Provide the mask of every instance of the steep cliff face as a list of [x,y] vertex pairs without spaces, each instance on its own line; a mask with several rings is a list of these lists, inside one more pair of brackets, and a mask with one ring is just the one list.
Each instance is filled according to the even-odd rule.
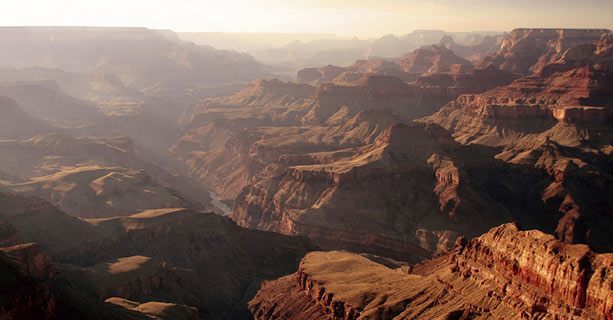
[[[51,319],[57,317],[57,302],[51,291],[51,285],[44,280],[49,276],[50,259],[39,250],[33,244],[0,248],[0,281],[2,285],[0,292],[0,312],[3,318],[9,319],[30,318],[37,317]],[[37,279],[37,281],[32,281],[32,279]]]
[[383,131],[374,142],[337,159],[330,155],[331,161],[305,163],[279,167],[251,183],[238,195],[232,217],[239,225],[289,234],[305,235],[325,247],[361,250],[413,259],[437,252],[446,252],[457,233],[474,235],[510,218],[495,200],[479,195],[464,168],[471,158],[464,156],[460,146],[450,139],[446,132],[437,126],[403,125],[396,123]]
[[420,86],[445,88],[449,95],[456,97],[463,94],[478,94],[494,88],[507,85],[518,77],[510,73],[490,66],[484,69],[476,69],[471,72],[458,74],[442,74],[438,73],[421,75],[416,81],[416,84]]
[[584,245],[569,245],[556,241],[553,237],[537,231],[520,231],[512,223],[492,229],[484,235],[469,242],[459,240],[452,255],[424,262],[407,269],[392,269],[358,255],[341,252],[313,252],[304,257],[296,273],[265,283],[249,305],[254,319],[273,319],[280,316],[286,319],[434,319],[503,318],[507,319],[542,318],[611,319],[611,286],[613,267],[611,254],[595,255]]
[[346,113],[350,117],[363,110],[372,109],[383,110],[413,119],[434,112],[449,98],[444,90],[438,90],[426,89],[410,85],[395,77],[378,75],[366,75],[352,86],[344,86],[332,84],[321,85],[310,103],[305,106],[308,111],[301,120],[308,124],[318,124],[325,123],[330,118],[340,112]]
[[[613,49],[610,34],[604,34],[594,43],[581,44],[563,51],[556,62],[548,64],[537,74],[517,79],[509,85],[493,89],[477,95],[463,95],[424,120],[437,123],[450,131],[455,139],[462,144],[485,145],[499,148],[500,152],[495,157],[519,167],[534,167],[550,176],[549,182],[539,190],[543,203],[559,211],[554,233],[559,239],[574,243],[587,243],[599,251],[610,251],[611,238],[605,229],[610,228],[611,207],[609,202],[612,178],[608,169],[610,165],[606,151],[613,135],[611,124],[613,73],[611,67]],[[583,191],[588,184],[595,191],[588,193]]]
[[[513,81],[510,85],[496,88],[477,95],[462,95],[428,119],[450,130],[459,141],[495,145],[500,145],[522,136],[549,131],[551,138],[567,145],[577,145],[581,139],[593,139],[600,140],[603,134],[611,135],[607,125],[610,115],[612,97],[609,89],[613,83],[613,73],[609,70],[601,68],[608,54],[597,54],[594,49],[590,58],[583,60],[584,65],[579,67],[575,66],[576,61],[563,60],[559,63],[550,65],[540,75],[527,77]],[[580,128],[575,137],[563,133],[569,127]],[[600,59],[596,59],[593,63],[594,55],[598,55]]]
[[607,144],[607,138],[612,134],[609,123],[613,98],[610,88],[613,84],[613,70],[610,65],[613,58],[613,48],[610,35],[603,35],[594,43],[582,44],[561,52],[561,58],[554,63],[548,64],[537,74],[517,79],[508,85],[489,90],[481,94],[463,95],[426,119],[437,123],[451,131],[455,138],[462,143],[474,143],[503,146],[523,137],[547,136],[565,146],[577,146],[589,141],[598,145]]
[[590,318],[594,316],[610,319],[613,314],[612,286],[613,282],[613,254],[595,254],[585,245],[568,245],[556,240],[553,236],[536,231],[520,231],[515,224],[506,224],[491,230],[482,236],[472,240],[465,245],[456,247],[450,259],[453,269],[456,269],[466,277],[479,281],[485,279],[493,281],[501,292],[507,296],[522,301],[534,312],[543,312],[555,315],[571,314]]
[[[274,163],[283,156],[314,153],[357,146],[364,143],[364,138],[371,143],[374,135],[385,127],[393,117],[401,122],[430,113],[449,100],[448,94],[442,89],[424,89],[409,85],[395,77],[371,75],[363,77],[358,84],[347,86],[331,84],[321,85],[316,89],[312,86],[275,82],[274,89],[255,83],[248,89],[231,97],[209,101],[202,106],[193,109],[192,115],[187,117],[186,131],[174,148],[174,152],[183,160],[192,176],[197,177],[225,200],[231,201],[249,181],[267,166]],[[370,112],[377,109],[383,116],[373,116],[363,121],[355,122],[363,112]],[[300,94],[292,94],[297,89]],[[356,123],[351,128],[348,123]]]
[[596,42],[604,34],[610,33],[610,31],[605,29],[514,29],[505,37],[501,41],[500,51],[486,58],[477,66],[482,67],[492,65],[507,71],[525,75],[527,74],[540,72],[544,66],[561,58],[565,51],[577,45]]

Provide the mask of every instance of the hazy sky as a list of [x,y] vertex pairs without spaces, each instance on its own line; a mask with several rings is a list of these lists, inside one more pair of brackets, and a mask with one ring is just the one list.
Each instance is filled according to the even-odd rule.
[[4,0],[0,16],[0,24],[7,26],[25,25],[143,26],[153,28],[166,28],[178,31],[274,32],[328,32],[342,35],[375,36],[391,33],[402,34],[418,29],[443,29],[451,31],[509,30],[516,27],[588,27],[613,28],[613,0],[464,0],[418,1],[406,0],[176,0]]

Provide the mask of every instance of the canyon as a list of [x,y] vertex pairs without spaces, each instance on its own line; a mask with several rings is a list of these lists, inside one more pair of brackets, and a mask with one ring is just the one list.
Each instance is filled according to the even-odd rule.
[[458,33],[430,30],[369,40],[328,38],[273,47],[243,43],[253,54],[217,49],[201,43],[213,36],[140,28],[66,27],[0,27],[0,92],[0,319],[524,319],[613,319],[613,193],[611,109],[613,105],[613,34],[607,29],[516,29],[504,34],[492,32]]

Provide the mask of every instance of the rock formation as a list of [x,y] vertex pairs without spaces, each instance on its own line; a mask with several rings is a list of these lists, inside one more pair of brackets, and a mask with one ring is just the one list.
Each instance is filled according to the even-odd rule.
[[298,83],[308,83],[314,85],[325,83],[334,83],[344,85],[353,84],[360,80],[364,75],[373,74],[397,77],[405,81],[414,81],[420,76],[428,74],[464,74],[472,72],[472,63],[455,55],[454,52],[441,45],[433,45],[417,49],[398,58],[394,59],[388,59],[374,58],[357,60],[354,64],[344,68],[332,66],[328,66],[320,68],[309,68],[298,71],[297,76]]
[[14,138],[27,137],[36,134],[52,131],[52,127],[40,119],[36,118],[22,110],[15,100],[0,95],[0,137],[5,138]]
[[[326,84],[316,88],[302,84],[294,84],[277,81],[258,81],[246,89],[230,97],[207,101],[202,106],[194,107],[186,118],[186,131],[175,147],[175,152],[186,163],[191,174],[206,182],[218,195],[227,200],[236,196],[252,176],[282,155],[323,151],[340,148],[355,146],[363,142],[345,134],[358,133],[347,127],[347,122],[362,112],[374,109],[386,113],[394,113],[394,117],[402,121],[432,112],[449,99],[447,94],[439,89],[422,89],[416,86],[409,85],[394,77],[371,75],[363,77],[358,84],[349,86]],[[375,117],[370,120],[372,128],[384,129]],[[365,136],[372,136],[373,132],[361,132]]]
[[64,319],[68,318],[79,319],[146,319],[135,315],[111,308],[96,300],[57,272],[49,256],[43,252],[36,244],[26,243],[8,247],[0,247],[0,282],[1,286],[0,295],[0,314],[3,319]]
[[[319,157],[326,160],[317,163],[317,158],[303,159],[295,158],[296,164],[288,163],[273,170],[265,170],[258,180],[250,184],[237,196],[233,219],[244,226],[290,234],[306,235],[321,246],[362,250],[412,259],[426,255],[430,252],[445,252],[458,232],[464,234],[479,230],[485,231],[490,227],[508,219],[489,199],[478,196],[462,169],[471,161],[461,155],[460,146],[448,137],[445,131],[436,126],[404,125],[395,123],[381,132],[373,143],[355,150],[347,155],[320,152]],[[474,206],[481,206],[480,216],[472,216],[475,212]],[[479,221],[483,225],[479,227],[474,221]]]
[[0,148],[1,170],[13,173],[14,178],[0,182],[3,187],[10,190],[40,197],[47,199],[72,215],[88,217],[95,217],[130,214],[147,209],[166,207],[183,207],[202,208],[209,206],[204,189],[193,186],[188,179],[177,177],[154,164],[144,161],[138,156],[130,139],[126,137],[103,138],[89,137],[75,138],[61,134],[44,134],[25,140],[0,140]]
[[[240,228],[226,218],[214,214],[196,212],[183,209],[165,209],[151,210],[126,217],[84,220],[68,216],[41,199],[0,193],[0,246],[16,246],[20,248],[26,243],[36,242],[54,261],[53,272],[70,283],[70,290],[87,291],[87,297],[101,302],[114,297],[136,301],[140,304],[152,303],[138,308],[146,315],[151,307],[161,312],[172,307],[158,302],[168,301],[198,309],[201,316],[213,318],[244,317],[245,305],[240,301],[250,299],[254,289],[262,279],[271,279],[290,272],[305,253],[313,248],[303,239]],[[36,251],[21,250],[24,254],[15,260],[16,266],[31,274],[40,274],[51,261]],[[19,286],[7,285],[2,288],[12,294],[18,291]],[[126,306],[113,307],[120,312],[125,312]],[[76,306],[88,306],[75,301]],[[111,318],[115,313],[109,312]]]
[[568,245],[555,240],[550,236],[537,231],[520,231],[512,223],[492,229],[487,233],[467,243],[463,240],[458,241],[452,254],[408,268],[392,269],[361,256],[344,252],[311,252],[303,259],[296,273],[265,283],[248,305],[255,319],[273,319],[279,317],[286,319],[395,319],[504,318],[508,319],[541,318],[611,319],[611,287],[613,262],[611,254],[595,254],[583,245]]
[[[457,141],[466,144],[494,146],[500,150],[497,158],[516,165],[539,168],[552,178],[540,191],[543,202],[552,207],[557,207],[560,215],[555,231],[559,239],[577,243],[588,243],[598,250],[610,251],[611,238],[608,233],[611,208],[607,200],[612,180],[609,170],[610,163],[607,154],[613,132],[610,125],[613,77],[611,66],[612,43],[610,34],[604,34],[594,43],[580,44],[560,52],[559,59],[541,68],[537,74],[517,79],[509,85],[492,89],[481,94],[461,96],[424,121],[432,121],[449,130]],[[565,33],[553,32],[564,39],[578,33],[569,32]],[[594,185],[590,194],[585,193],[586,185]]]
[[[177,94],[185,95],[190,93],[181,89],[181,85],[188,85],[194,89],[199,86],[225,83],[225,82],[253,80],[266,75],[259,64],[250,56],[230,51],[219,51],[212,48],[181,41],[171,32],[170,36],[159,31],[143,28],[52,27],[5,27],[0,30],[0,43],[5,49],[0,57],[1,67],[22,68],[37,66],[48,68],[59,68],[70,72],[103,74],[108,73],[115,74],[129,86],[139,90],[147,88],[150,94],[158,96]],[[19,41],[20,45],[14,45],[15,41]],[[164,79],[163,83],[158,79]]]
[[540,72],[544,66],[557,60],[569,49],[578,45],[592,43],[600,39],[602,35],[610,34],[610,31],[605,29],[514,29],[502,39],[501,43],[500,50],[492,55],[484,58],[485,59],[478,65],[482,67],[492,65],[504,70],[524,75]]
[[90,119],[100,115],[97,111],[94,105],[68,95],[61,91],[60,87],[54,81],[33,81],[31,82],[16,82],[0,83],[0,95],[6,96],[16,100],[24,111],[30,114],[49,120],[55,120],[61,122],[68,122],[77,120]]
[[490,35],[486,35],[479,39],[478,43],[473,42],[466,45],[459,44],[450,36],[444,36],[440,41],[440,45],[452,51],[458,56],[472,62],[477,62],[489,55],[495,54],[500,48],[500,44],[503,37],[502,35],[498,35],[494,36]]
[[426,73],[456,73],[466,73],[472,69],[472,63],[455,55],[454,52],[443,46],[434,46],[418,49],[413,52],[402,57],[400,61],[400,65],[405,72],[412,73],[417,73],[421,74]]

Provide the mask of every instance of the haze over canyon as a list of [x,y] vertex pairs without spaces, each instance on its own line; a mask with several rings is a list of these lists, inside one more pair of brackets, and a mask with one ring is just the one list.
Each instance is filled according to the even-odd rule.
[[[608,27],[580,28],[570,23],[548,28],[523,27],[489,31],[422,29],[381,36],[346,37],[340,30],[304,32],[290,28],[261,32],[174,30],[152,27],[0,26],[0,319],[251,319],[258,320],[347,319],[613,319],[613,34]],[[375,15],[403,6],[395,0],[359,7]],[[296,18],[311,12],[292,2],[285,7],[265,0],[260,9],[297,10]],[[492,4],[490,12],[530,10],[527,3]],[[411,7],[425,15],[434,8],[460,10],[443,0],[437,7]],[[377,30],[393,24],[367,19],[364,23]],[[597,11],[599,1],[586,1],[587,10]],[[486,14],[488,6],[472,0],[470,8],[481,7]],[[553,17],[544,18],[543,26],[558,21]],[[577,5],[559,2],[568,11]],[[317,0],[313,7],[330,8]],[[169,18],[179,9],[169,7]]]

